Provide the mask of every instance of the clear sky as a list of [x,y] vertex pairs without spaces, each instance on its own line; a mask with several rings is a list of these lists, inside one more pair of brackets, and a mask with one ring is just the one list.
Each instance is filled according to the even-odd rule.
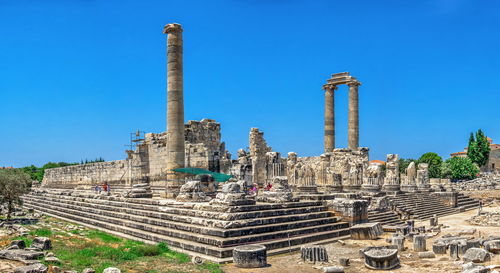
[[[0,166],[40,165],[50,161],[73,162],[102,156],[107,160],[123,159],[130,132],[139,129],[148,132],[163,132],[166,126],[166,38],[161,29],[166,23],[177,22],[184,26],[185,119],[190,120],[211,118],[221,122],[223,138],[233,156],[238,149],[247,147],[250,127],[257,127],[264,131],[268,144],[283,154],[293,150],[301,156],[320,155],[323,149],[323,117],[324,95],[321,87],[332,73],[348,71],[362,82],[360,89],[360,145],[370,147],[370,159],[385,159],[386,153],[398,153],[402,157],[418,158],[424,152],[436,152],[445,158],[466,146],[469,132],[481,129],[500,144],[500,1],[446,0],[384,1],[288,1],[284,0],[196,1],[138,1],[0,0]],[[336,128],[337,146],[347,147],[347,86],[336,92]]]

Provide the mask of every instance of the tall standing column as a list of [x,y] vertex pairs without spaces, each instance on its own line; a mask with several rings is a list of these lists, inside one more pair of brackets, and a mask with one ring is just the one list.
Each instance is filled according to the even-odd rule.
[[335,145],[335,128],[334,105],[334,91],[336,88],[336,86],[325,86],[325,98],[324,121],[324,149],[325,153],[333,152]]
[[348,83],[349,89],[349,98],[348,121],[348,148],[354,150],[359,147],[359,119],[358,96],[358,86],[361,85],[359,81],[353,81]]
[[[167,24],[164,28],[164,34],[168,34],[167,45],[167,132],[168,136],[167,149],[167,169],[170,170],[178,168],[183,168],[185,165],[185,146],[184,123],[183,81],[183,51],[182,28],[180,24]],[[172,175],[167,179],[176,179],[177,175]]]

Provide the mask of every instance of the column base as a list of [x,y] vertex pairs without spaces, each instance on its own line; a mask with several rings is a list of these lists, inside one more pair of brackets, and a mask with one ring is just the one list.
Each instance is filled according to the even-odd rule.
[[367,184],[363,184],[361,187],[361,188],[363,191],[372,192],[379,192],[381,190],[381,186],[379,185],[373,185]]
[[406,192],[416,192],[417,190],[417,186],[415,185],[401,185],[400,187],[401,191]]
[[328,185],[323,187],[323,191],[326,193],[335,193],[342,192],[343,188],[342,190],[342,185]]
[[387,192],[399,192],[400,190],[400,185],[383,185],[382,187],[382,191]]
[[362,190],[361,189],[361,185],[344,185],[343,188],[345,192],[349,192]]

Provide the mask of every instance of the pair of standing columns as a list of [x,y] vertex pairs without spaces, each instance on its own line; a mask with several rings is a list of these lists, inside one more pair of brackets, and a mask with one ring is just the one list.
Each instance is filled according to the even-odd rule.
[[[349,87],[349,97],[348,120],[348,148],[353,150],[358,148],[359,144],[359,117],[358,88],[361,82],[355,81],[346,83]],[[324,128],[324,144],[325,152],[332,152],[335,148],[335,125],[334,102],[334,92],[337,88],[336,84],[330,86],[325,86],[325,106],[324,119],[325,123]]]

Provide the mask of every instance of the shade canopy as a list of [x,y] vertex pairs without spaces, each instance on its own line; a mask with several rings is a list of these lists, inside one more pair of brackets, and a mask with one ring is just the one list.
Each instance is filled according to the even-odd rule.
[[227,174],[219,173],[200,168],[179,168],[177,169],[173,169],[174,173],[175,172],[190,174],[196,175],[205,174],[211,175],[217,182],[225,182],[229,180],[232,176]]

